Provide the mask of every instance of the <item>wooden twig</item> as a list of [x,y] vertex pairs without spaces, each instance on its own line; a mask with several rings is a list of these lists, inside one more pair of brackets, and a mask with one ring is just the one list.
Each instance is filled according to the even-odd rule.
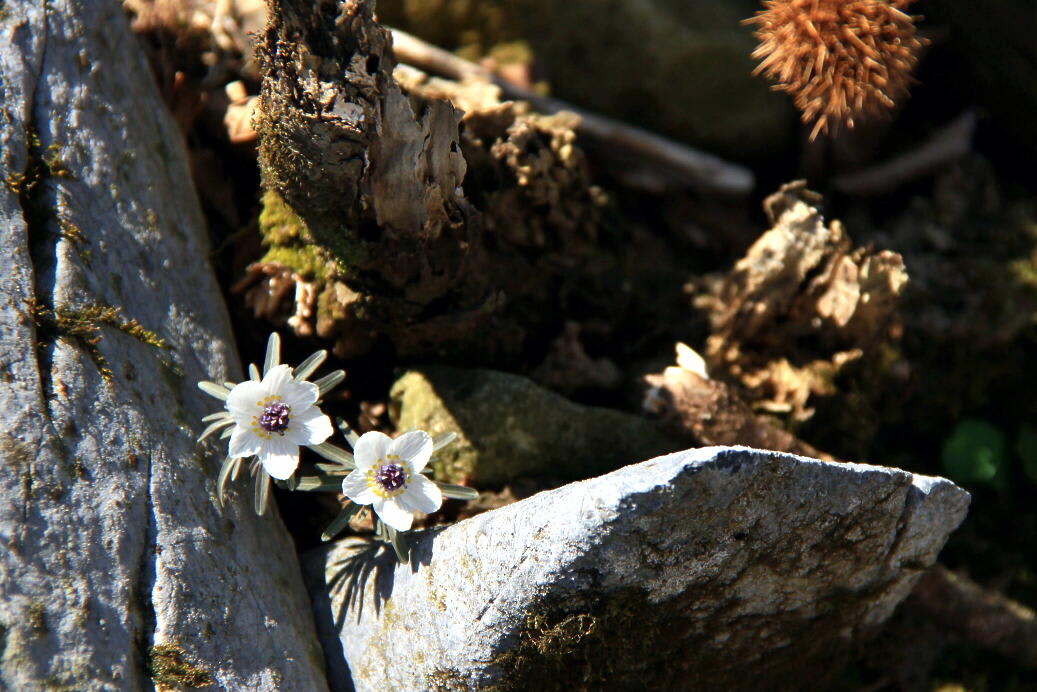
[[863,197],[883,194],[913,180],[931,173],[969,153],[977,119],[976,113],[970,109],[937,131],[926,141],[902,154],[861,171],[839,176],[834,181],[835,187],[846,194]]
[[734,196],[748,195],[754,187],[754,176],[749,169],[633,126],[622,123],[585,110],[561,100],[543,96],[500,79],[489,70],[400,30],[392,29],[394,54],[399,61],[458,81],[469,79],[484,80],[498,85],[508,99],[528,101],[539,112],[550,114],[565,110],[579,115],[582,121],[577,129],[580,134],[597,141],[603,154],[626,167],[631,159],[653,163],[675,180],[706,192]]
[[1037,668],[1037,618],[1033,610],[1001,594],[984,588],[964,576],[953,573],[940,565],[936,565],[924,574],[912,591],[911,602],[919,606],[939,623],[967,641],[990,649],[1029,668]]

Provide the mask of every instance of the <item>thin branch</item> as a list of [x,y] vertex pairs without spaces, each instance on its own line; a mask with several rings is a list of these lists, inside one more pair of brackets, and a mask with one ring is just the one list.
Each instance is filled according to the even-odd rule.
[[935,133],[928,140],[902,154],[861,171],[839,176],[834,181],[836,188],[847,194],[861,197],[878,195],[895,189],[904,184],[934,172],[967,154],[971,149],[972,138],[977,124],[977,117],[974,111],[968,110]]
[[751,192],[755,183],[753,174],[749,169],[641,129],[590,112],[558,99],[543,96],[500,79],[489,70],[397,29],[392,29],[394,53],[398,60],[423,70],[459,81],[475,79],[497,84],[507,98],[529,102],[539,113],[552,114],[563,110],[580,115],[579,133],[600,143],[602,153],[625,168],[631,159],[652,162],[672,178],[706,192],[742,197]]
[[936,565],[924,574],[912,592],[911,601],[926,611],[933,619],[969,642],[988,648],[1029,668],[1037,668],[1037,619],[1033,610],[999,593],[984,588],[964,576],[953,573],[940,565]]

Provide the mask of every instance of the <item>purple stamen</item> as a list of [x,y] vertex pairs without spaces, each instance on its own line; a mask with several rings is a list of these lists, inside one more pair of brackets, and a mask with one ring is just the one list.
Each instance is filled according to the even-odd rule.
[[375,475],[376,482],[385,490],[391,492],[396,490],[404,485],[406,481],[406,473],[403,467],[397,464],[388,464],[380,467]]
[[288,427],[290,419],[290,406],[284,403],[278,402],[265,407],[259,419],[258,423],[261,428],[271,433],[277,433],[283,436],[285,431]]

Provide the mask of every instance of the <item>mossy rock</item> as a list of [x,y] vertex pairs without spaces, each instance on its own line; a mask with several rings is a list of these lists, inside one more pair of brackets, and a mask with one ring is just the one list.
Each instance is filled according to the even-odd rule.
[[564,481],[590,477],[682,448],[687,444],[663,434],[651,421],[612,409],[579,405],[520,376],[489,370],[431,366],[408,371],[393,384],[391,414],[399,429],[424,429],[436,434],[454,431],[459,439],[438,453],[434,462],[435,475],[438,480],[473,483],[481,488],[502,486],[518,477],[543,476]]

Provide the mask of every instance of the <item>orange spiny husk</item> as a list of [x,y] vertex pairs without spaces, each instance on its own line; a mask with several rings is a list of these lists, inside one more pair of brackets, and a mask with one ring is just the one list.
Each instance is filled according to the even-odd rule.
[[915,35],[915,18],[902,11],[912,0],[765,0],[763,10],[744,22],[756,27],[755,35],[760,44],[752,55],[761,61],[753,74],[764,74],[776,82],[774,88],[791,94],[804,122],[815,122],[810,138],[843,125],[853,128],[855,116],[881,114],[907,93],[913,69],[924,41]]

